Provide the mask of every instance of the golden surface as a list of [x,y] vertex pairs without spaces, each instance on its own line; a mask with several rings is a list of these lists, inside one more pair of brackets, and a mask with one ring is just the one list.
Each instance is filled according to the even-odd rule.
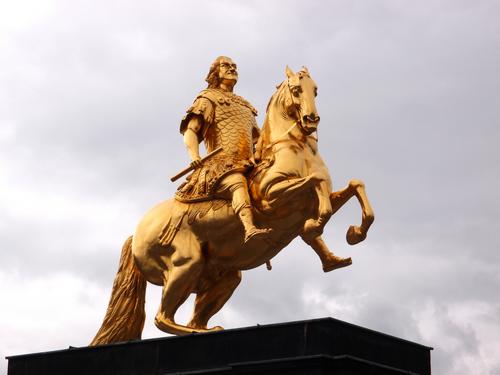
[[[208,320],[223,307],[241,281],[241,272],[265,264],[271,269],[270,260],[298,235],[319,255],[324,272],[351,265],[351,258],[338,258],[328,248],[321,236],[324,227],[332,215],[352,197],[356,197],[362,208],[361,226],[351,226],[346,233],[347,242],[352,245],[364,240],[374,217],[362,181],[352,179],[344,189],[333,192],[328,170],[318,152],[316,130],[320,119],[315,106],[317,87],[306,68],[296,73],[286,67],[286,80],[280,84],[270,100],[262,130],[255,125],[256,112],[248,101],[232,93],[238,77],[235,63],[227,57],[218,57],[212,65],[207,80],[209,87],[200,93],[180,125],[194,171],[180,187],[174,199],[159,203],[142,218],[131,241],[126,242],[105,320],[92,345],[140,338],[144,318],[143,313],[145,280],[164,287],[161,304],[155,319],[156,326],[163,331],[177,335],[223,329],[219,327],[207,328]],[[193,316],[186,326],[176,323],[174,317],[177,310],[192,292],[196,294]],[[199,151],[200,141],[205,141],[208,153],[221,146],[223,150],[202,161]]]

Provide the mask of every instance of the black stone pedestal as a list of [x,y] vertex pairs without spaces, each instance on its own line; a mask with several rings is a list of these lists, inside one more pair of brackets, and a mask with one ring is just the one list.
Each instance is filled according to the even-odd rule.
[[94,347],[72,348],[65,350],[8,357],[8,375],[158,375],[181,374],[340,374],[416,374],[431,375],[430,356],[431,348],[364,328],[331,318],[311,320],[234,329],[211,333],[143,340]]

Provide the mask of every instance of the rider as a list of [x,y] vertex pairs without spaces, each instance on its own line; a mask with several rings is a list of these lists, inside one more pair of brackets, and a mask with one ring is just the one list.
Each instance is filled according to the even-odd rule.
[[[230,58],[223,56],[218,56],[212,64],[206,79],[208,83],[208,88],[199,94],[183,119],[180,126],[180,130],[195,170],[179,188],[176,194],[176,199],[183,202],[192,202],[216,199],[227,199],[232,201],[232,208],[239,217],[245,230],[245,242],[254,237],[258,237],[269,232],[269,229],[260,229],[255,226],[245,173],[254,165],[254,145],[259,135],[259,131],[255,119],[257,112],[250,103],[243,98],[234,94],[233,89],[238,79],[237,66]],[[203,139],[208,153],[222,146],[222,151],[202,163],[199,154],[199,144]]]

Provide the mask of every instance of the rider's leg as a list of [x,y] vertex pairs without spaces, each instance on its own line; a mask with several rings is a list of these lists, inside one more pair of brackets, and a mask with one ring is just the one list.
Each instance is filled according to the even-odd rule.
[[245,242],[256,236],[259,236],[270,232],[270,229],[260,229],[255,226],[253,214],[245,176],[241,173],[232,173],[224,178],[220,183],[220,191],[223,192],[228,191],[231,196],[233,210],[239,217],[243,225],[245,232]]
[[241,271],[229,271],[220,278],[213,280],[204,288],[197,293],[195,304],[194,312],[190,322],[188,324],[189,327],[199,329],[206,329],[209,320],[214,314],[218,312],[231,296],[241,280]]
[[338,268],[344,267],[348,266],[352,264],[351,258],[344,258],[336,256],[329,250],[327,246],[324,242],[321,236],[317,236],[302,234],[301,236],[304,241],[313,248],[321,260],[324,272],[328,272]]
[[257,228],[254,223],[253,213],[251,206],[244,206],[238,210],[237,213],[243,225],[245,232],[245,237],[244,242],[246,243],[251,239],[255,237],[256,238],[271,232],[271,229],[267,228]]

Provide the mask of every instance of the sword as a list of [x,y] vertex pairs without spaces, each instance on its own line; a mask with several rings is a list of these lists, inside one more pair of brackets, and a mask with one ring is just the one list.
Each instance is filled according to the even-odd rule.
[[[191,171],[195,168],[190,165],[190,166],[184,169],[172,177],[171,177],[170,181],[174,182]],[[223,150],[223,149],[224,148],[220,147],[209,153],[204,157],[199,160],[203,163],[204,162],[213,156],[217,154]]]

